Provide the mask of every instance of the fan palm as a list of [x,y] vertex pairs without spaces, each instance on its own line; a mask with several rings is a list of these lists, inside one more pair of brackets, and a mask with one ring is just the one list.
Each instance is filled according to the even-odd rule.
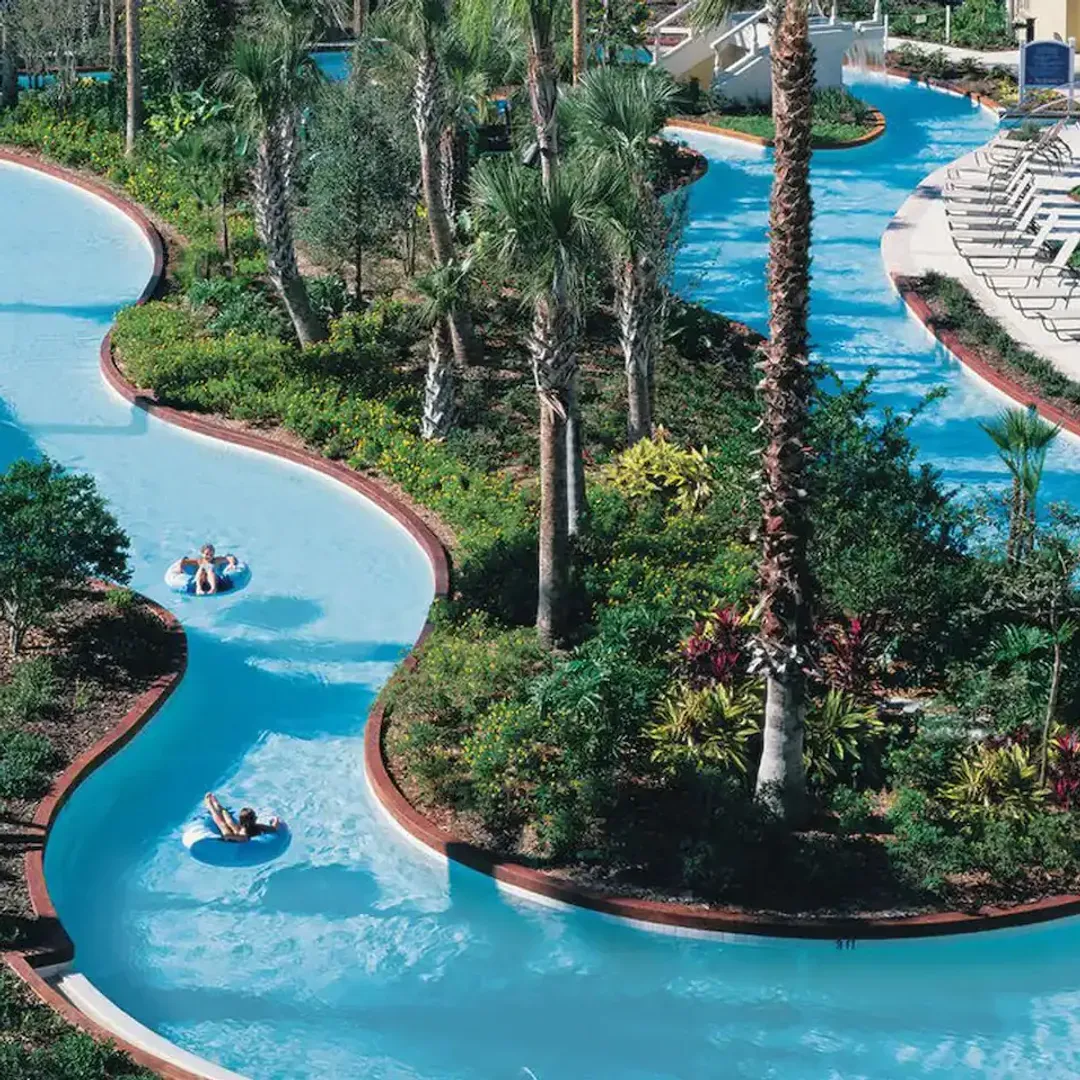
[[660,276],[672,224],[650,180],[658,155],[656,140],[680,91],[666,74],[651,68],[602,67],[587,74],[567,100],[566,108],[576,140],[590,152],[609,158],[627,180],[620,198],[611,202],[607,238],[613,262],[614,305],[627,379],[628,409],[628,441],[631,445],[650,433],[652,426],[651,376],[656,342],[655,323],[662,304]]
[[442,439],[451,431],[455,412],[453,355],[450,343],[450,321],[455,311],[466,303],[471,259],[460,263],[454,261],[433,268],[415,283],[423,298],[419,311],[420,321],[430,329],[429,356],[426,374],[421,433],[425,439]]
[[133,155],[138,132],[142,125],[144,108],[143,104],[140,50],[140,0],[125,0],[126,82],[126,117],[125,152],[127,156]]
[[236,190],[242,165],[242,157],[239,151],[241,139],[232,124],[222,123],[208,129],[192,128],[170,145],[168,153],[170,158],[179,168],[201,208],[212,214],[217,210],[220,214],[220,242],[223,257],[227,265],[231,256],[228,214],[229,200]]
[[[446,187],[439,148],[440,135],[446,113],[446,76],[443,52],[449,29],[449,16],[446,0],[393,0],[371,31],[379,40],[375,59],[411,73],[413,84],[413,113],[418,142],[422,199],[426,213],[434,264],[446,265],[454,261],[457,253],[453,228],[445,199]],[[477,356],[478,351],[469,310],[463,306],[454,311],[450,321],[452,347],[459,364],[464,365]]]
[[993,441],[1012,478],[1007,549],[1008,559],[1019,559],[1030,552],[1033,540],[1037,496],[1049,448],[1061,428],[1042,419],[1033,405],[1025,408],[1009,408],[1002,411],[994,420],[980,425]]
[[540,408],[540,479],[541,493],[537,627],[541,641],[549,645],[560,641],[565,631],[569,598],[569,518],[567,494],[567,425],[577,364],[576,349],[579,319],[575,298],[580,295],[597,244],[604,200],[610,195],[609,185],[599,171],[568,167],[546,180],[533,171],[513,163],[488,161],[478,170],[473,183],[473,205],[478,235],[479,258],[514,280],[533,313],[529,347]]
[[310,42],[299,26],[282,22],[266,28],[259,40],[242,39],[236,43],[230,67],[222,74],[221,85],[233,102],[239,120],[254,140],[255,152],[251,175],[256,223],[266,249],[269,275],[285,306],[301,344],[305,345],[326,337],[326,327],[313,308],[297,264],[290,203],[298,111],[320,80],[319,70],[310,55]]

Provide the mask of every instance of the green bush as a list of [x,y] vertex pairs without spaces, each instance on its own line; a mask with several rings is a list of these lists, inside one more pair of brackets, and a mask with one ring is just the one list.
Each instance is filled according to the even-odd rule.
[[127,588],[118,587],[109,590],[105,595],[106,602],[115,613],[123,615],[129,613],[139,605],[139,595]]
[[287,318],[276,301],[260,283],[246,278],[213,277],[196,280],[187,291],[188,300],[196,310],[202,310],[206,318],[205,327],[216,335],[225,335],[231,331],[240,334],[256,334],[267,338],[286,339],[291,334]]
[[0,797],[7,798],[30,799],[43,795],[48,788],[52,771],[57,759],[55,751],[51,743],[41,735],[10,729],[4,734],[0,752]]
[[40,718],[54,709],[57,703],[57,683],[51,661],[44,657],[21,660],[13,666],[9,683],[0,686],[0,718],[14,723],[23,724]]

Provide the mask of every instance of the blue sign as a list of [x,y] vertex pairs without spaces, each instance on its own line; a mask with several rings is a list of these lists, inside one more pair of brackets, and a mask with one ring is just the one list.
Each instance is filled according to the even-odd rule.
[[1059,87],[1069,84],[1072,80],[1072,51],[1069,45],[1062,42],[1048,40],[1028,43],[1023,45],[1022,70],[1023,89],[1030,87]]

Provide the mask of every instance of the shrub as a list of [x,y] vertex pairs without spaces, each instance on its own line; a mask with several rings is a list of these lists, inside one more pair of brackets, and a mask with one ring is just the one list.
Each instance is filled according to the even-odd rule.
[[863,833],[872,830],[876,824],[873,801],[869,792],[842,785],[832,791],[829,800],[829,808],[836,814],[838,830],[844,834]]
[[106,602],[115,613],[123,615],[130,613],[139,603],[139,596],[130,589],[119,587],[109,590],[105,595]]
[[1025,746],[1016,743],[1006,746],[982,746],[959,759],[954,766],[952,781],[941,789],[941,797],[949,807],[950,816],[961,821],[984,817],[1025,821],[1037,814],[1044,805],[1047,793],[1038,783],[1038,769]]
[[740,614],[736,608],[730,606],[717,608],[695,621],[692,631],[680,646],[680,659],[691,686],[699,687],[717,683],[730,687],[739,679],[745,678],[750,662],[750,613]]
[[27,629],[40,625],[60,605],[67,591],[80,586],[91,575],[126,581],[129,576],[127,564],[128,539],[108,510],[91,477],[69,473],[46,458],[40,462],[16,461],[0,478],[0,616],[8,625],[12,652],[17,653]]
[[0,797],[24,799],[39,797],[48,789],[51,772],[56,760],[56,753],[51,743],[41,735],[10,729],[4,736],[0,750]]
[[188,290],[187,295],[192,307],[206,311],[206,328],[215,334],[224,335],[230,332],[259,335],[272,338],[285,339],[290,334],[286,316],[264,288],[256,282],[240,278],[211,277],[195,281]]
[[9,683],[0,687],[0,717],[11,722],[22,724],[35,720],[45,715],[55,708],[57,701],[57,685],[52,664],[46,657],[21,660],[14,665]]
[[659,705],[660,719],[645,731],[652,745],[652,760],[672,774],[686,770],[697,771],[713,768],[728,772],[747,773],[751,743],[760,734],[762,703],[760,689],[755,683],[732,689],[722,684],[696,688],[678,683],[666,693]]
[[884,734],[885,726],[879,717],[875,706],[860,704],[851,696],[830,688],[820,700],[812,701],[807,711],[805,727],[805,756],[807,775],[811,784],[820,787],[828,786],[840,776],[850,776],[858,764],[867,745]]
[[708,449],[684,449],[671,442],[662,428],[658,428],[653,437],[642,439],[620,454],[605,474],[615,488],[631,499],[658,495],[670,501],[676,509],[686,512],[700,510],[712,495],[713,475],[708,458]]

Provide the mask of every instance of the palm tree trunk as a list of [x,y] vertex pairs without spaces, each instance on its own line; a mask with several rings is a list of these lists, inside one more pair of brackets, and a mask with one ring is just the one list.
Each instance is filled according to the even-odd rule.
[[584,73],[586,69],[585,40],[585,6],[586,0],[572,0],[572,59],[573,83],[577,84]]
[[530,28],[530,41],[528,53],[528,80],[532,115],[540,157],[541,170],[545,189],[549,189],[558,161],[558,145],[556,116],[557,98],[557,73],[554,51],[550,36],[542,31],[533,19]]
[[541,642],[549,647],[560,642],[565,632],[570,579],[567,444],[567,420],[570,412],[568,399],[577,366],[572,346],[571,318],[561,284],[557,278],[550,296],[537,300],[534,311],[533,331],[530,343],[534,375],[540,401],[540,480],[541,496],[538,555],[539,584],[537,614],[537,630]]
[[652,406],[649,374],[653,334],[652,327],[654,300],[649,261],[643,255],[622,260],[616,268],[615,279],[615,308],[627,380],[627,443],[631,446],[652,433]]
[[18,103],[18,81],[16,45],[13,31],[9,24],[12,12],[9,8],[0,24],[0,108],[14,108]]
[[806,816],[806,782],[803,754],[806,687],[804,668],[809,660],[811,579],[807,556],[809,526],[806,509],[807,425],[811,384],[808,356],[809,276],[812,203],[809,179],[814,71],[805,0],[787,0],[775,30],[772,45],[772,107],[775,126],[774,174],[770,210],[770,251],[768,277],[770,304],[770,335],[762,365],[763,423],[767,438],[762,464],[763,549],[760,570],[761,604],[761,641],[766,674],[766,697],[762,755],[756,783],[756,796],[790,824],[798,825]]
[[1040,787],[1045,784],[1048,766],[1049,744],[1051,730],[1058,703],[1062,670],[1062,646],[1060,636],[1055,626],[1055,638],[1053,646],[1053,658],[1050,687],[1046,712],[1044,720],[1041,746],[1039,780]]
[[133,156],[137,134],[142,125],[143,111],[139,33],[139,8],[140,0],[125,0],[126,76],[126,103],[127,107],[125,149],[125,155]]
[[228,216],[228,204],[227,195],[223,189],[221,196],[220,203],[221,240],[223,259],[227,272],[231,272],[229,270],[231,259],[231,249]]
[[[438,265],[445,265],[453,260],[456,252],[452,229],[444,200],[441,161],[438,149],[438,124],[440,76],[437,54],[430,40],[425,45],[418,62],[414,98],[414,120],[418,139],[421,174],[421,192],[426,211],[434,259]],[[462,365],[476,361],[479,352],[469,312],[459,308],[451,318],[451,338],[455,356]]]
[[253,174],[256,223],[267,253],[268,273],[285,306],[301,344],[305,346],[326,338],[326,329],[321,319],[313,309],[297,265],[288,196],[285,159],[287,150],[282,144],[280,130],[272,126],[260,137]]
[[110,73],[115,74],[119,69],[119,17],[118,6],[119,0],[108,0],[108,25],[107,30],[108,52],[108,66]]
[[368,8],[368,0],[353,0],[352,15],[352,29],[354,37],[358,38],[362,35],[365,25]]
[[454,416],[454,371],[450,351],[450,332],[448,320],[439,318],[431,330],[429,346],[429,360],[426,373],[425,388],[421,433],[424,439],[444,439],[452,428]]
[[580,533],[587,509],[586,487],[583,452],[583,429],[580,406],[577,375],[576,371],[567,389],[566,452],[568,534],[574,537]]

